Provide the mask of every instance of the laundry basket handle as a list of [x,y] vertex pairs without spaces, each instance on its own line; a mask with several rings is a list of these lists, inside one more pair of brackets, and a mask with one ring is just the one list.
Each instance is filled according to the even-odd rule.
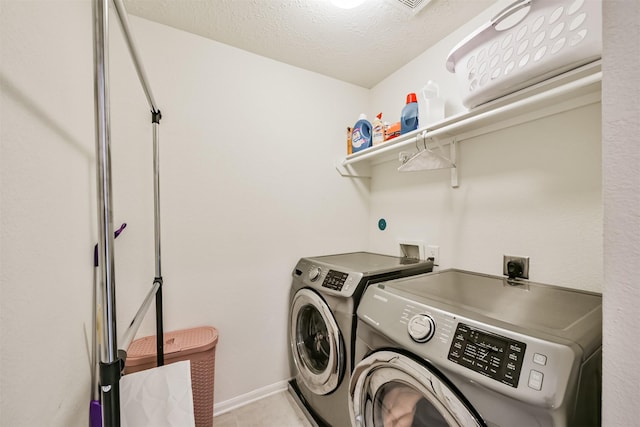
[[511,23],[505,28],[498,28],[498,25],[506,19],[510,17],[514,14],[523,9],[531,6],[532,0],[517,0],[511,4],[501,11],[491,19],[491,24],[496,30],[501,31],[511,28],[516,25],[520,22],[527,16],[528,12],[526,13],[517,20],[517,22]]

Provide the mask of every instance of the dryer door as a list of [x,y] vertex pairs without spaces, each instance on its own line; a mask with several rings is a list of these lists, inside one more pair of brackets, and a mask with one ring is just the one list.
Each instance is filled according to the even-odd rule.
[[376,427],[399,426],[416,427],[420,426],[439,427],[452,427],[487,426],[479,415],[456,389],[438,373],[428,366],[404,355],[393,351],[378,351],[361,361],[356,367],[350,381],[350,409],[353,425],[360,427]]
[[292,356],[297,370],[296,379],[300,381],[315,394],[324,395],[332,392],[338,387],[345,365],[344,347],[339,329],[335,319],[329,307],[319,294],[309,289],[301,289],[295,295],[292,301],[290,316],[290,341]]

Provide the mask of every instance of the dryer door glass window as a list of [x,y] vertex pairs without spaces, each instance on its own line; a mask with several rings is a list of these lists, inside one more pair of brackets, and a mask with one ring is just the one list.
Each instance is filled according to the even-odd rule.
[[344,346],[338,326],[329,307],[319,294],[309,289],[301,289],[295,295],[292,301],[290,317],[290,341],[292,357],[296,368],[296,380],[304,385],[315,394],[323,395],[334,391],[338,386],[344,372],[345,361]]
[[358,363],[350,380],[350,402],[353,424],[364,427],[385,427],[389,426],[404,427],[483,427],[487,425],[459,392],[434,369],[425,362],[419,362],[402,354],[391,351],[377,351]]
[[325,371],[329,363],[331,348],[327,326],[318,310],[310,304],[302,308],[298,314],[297,327],[297,339],[299,352],[305,364],[316,375]]

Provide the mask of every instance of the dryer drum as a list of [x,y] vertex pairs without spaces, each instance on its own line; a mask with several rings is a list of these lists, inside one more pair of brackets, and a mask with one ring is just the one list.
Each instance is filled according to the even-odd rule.
[[331,347],[330,339],[326,324],[322,318],[321,314],[312,306],[305,306],[299,313],[297,319],[297,334],[298,350],[306,366],[315,373],[319,374],[326,370],[329,363]]
[[296,379],[301,382],[314,393],[320,395],[331,393],[338,387],[345,365],[344,344],[336,321],[329,307],[319,294],[309,289],[301,289],[294,296],[291,307],[290,320],[290,342],[293,359],[297,369]]

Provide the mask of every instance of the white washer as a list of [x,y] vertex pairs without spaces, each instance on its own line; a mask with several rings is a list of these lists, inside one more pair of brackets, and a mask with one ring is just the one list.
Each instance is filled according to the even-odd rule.
[[602,299],[600,294],[527,282],[512,282],[505,278],[455,270],[445,271],[382,283],[368,287],[359,304],[356,346],[357,363],[350,380],[350,409],[353,425],[370,427],[388,425],[404,416],[411,426],[478,426],[519,427],[598,426],[600,422],[602,317],[601,312]]
[[370,284],[431,271],[434,264],[430,261],[422,261],[365,252],[356,252],[344,254],[323,256],[300,259],[293,271],[289,315],[290,362],[293,379],[290,383],[292,393],[311,422],[317,426],[349,427],[348,390],[349,377],[354,365],[353,350],[355,343],[356,308],[364,290]]

